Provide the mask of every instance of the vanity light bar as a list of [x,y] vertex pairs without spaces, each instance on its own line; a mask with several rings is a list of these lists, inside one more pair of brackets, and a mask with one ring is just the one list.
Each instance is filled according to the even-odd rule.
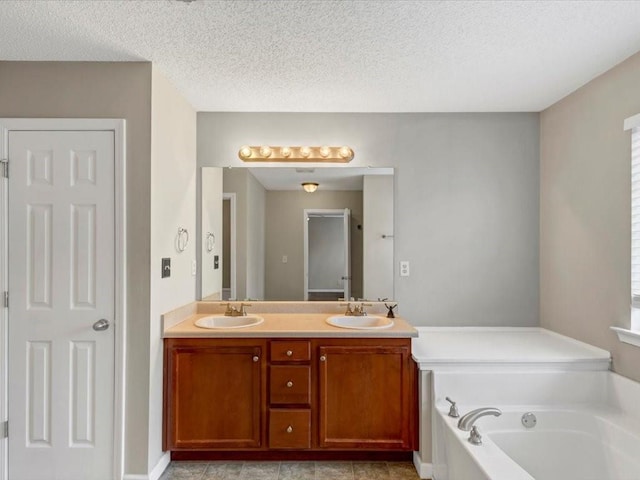
[[354,156],[354,152],[350,147],[344,146],[299,146],[295,147],[279,146],[244,146],[239,149],[238,155],[240,159],[246,162],[321,162],[344,163],[350,162]]

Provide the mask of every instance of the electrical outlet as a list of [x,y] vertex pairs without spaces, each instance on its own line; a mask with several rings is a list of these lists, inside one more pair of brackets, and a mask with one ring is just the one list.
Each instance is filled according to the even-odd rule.
[[282,263],[285,264],[288,262],[288,258],[287,255],[283,255],[282,258]]
[[410,266],[409,261],[400,261],[400,276],[410,276]]
[[214,270],[220,269],[219,268],[219,255],[214,255]]
[[192,276],[195,276],[197,272],[197,264],[196,260],[192,260],[191,271]]
[[161,265],[161,278],[165,278],[170,277],[171,273],[171,259],[169,258],[162,258]]

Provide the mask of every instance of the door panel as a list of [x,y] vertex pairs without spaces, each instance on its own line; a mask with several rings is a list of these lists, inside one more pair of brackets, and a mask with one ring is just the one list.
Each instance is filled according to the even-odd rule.
[[114,327],[98,332],[91,327],[102,318],[114,322],[115,247],[114,186],[114,133],[106,131],[9,131],[9,289],[11,301],[9,315],[9,479],[107,480],[113,478]]

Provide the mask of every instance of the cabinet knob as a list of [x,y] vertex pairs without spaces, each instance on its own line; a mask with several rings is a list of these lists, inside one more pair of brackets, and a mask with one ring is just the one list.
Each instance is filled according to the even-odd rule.
[[290,425],[289,425],[286,430],[287,433],[292,433],[293,431],[293,427]]
[[326,361],[326,357],[327,356],[324,355],[320,356],[320,360],[321,362],[325,362]]
[[257,356],[253,356],[253,362],[257,362],[259,361],[259,357]]
[[292,350],[288,350],[286,353],[287,356],[290,357],[293,355],[293,351]]
[[293,386],[293,382],[292,381],[288,381],[286,384],[287,387],[290,388]]

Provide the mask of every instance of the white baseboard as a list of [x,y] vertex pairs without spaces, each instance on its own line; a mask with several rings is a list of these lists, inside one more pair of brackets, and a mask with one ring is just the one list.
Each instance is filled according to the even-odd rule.
[[151,472],[145,475],[135,474],[125,474],[122,480],[158,480],[166,469],[170,462],[170,452],[165,452],[151,471]]
[[414,451],[413,456],[413,462],[415,467],[418,474],[421,479],[432,479],[433,473],[433,467],[432,463],[428,463],[422,462],[419,451]]

